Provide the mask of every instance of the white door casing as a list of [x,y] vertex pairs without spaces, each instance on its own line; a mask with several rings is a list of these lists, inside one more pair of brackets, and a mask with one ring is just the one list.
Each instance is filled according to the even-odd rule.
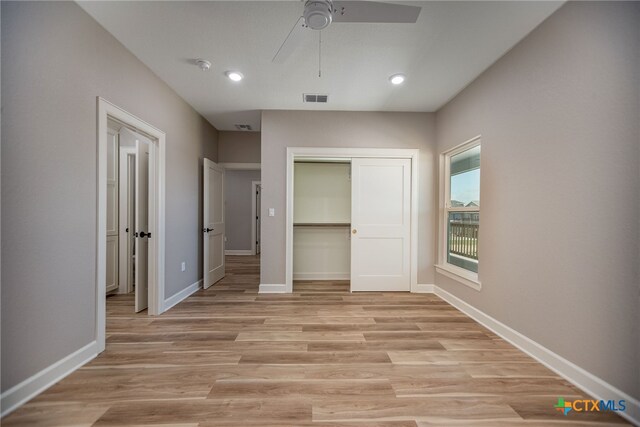
[[210,160],[205,158],[203,164],[203,256],[204,288],[206,289],[221,279],[225,276],[225,229],[224,206],[224,169]]
[[165,289],[165,228],[166,160],[166,134],[161,130],[97,95],[96,99],[97,113],[97,193],[96,228],[95,287],[96,291],[95,308],[95,336],[98,354],[106,348],[106,256],[107,156],[108,122],[112,120],[147,136],[152,143],[149,151],[150,187],[149,196],[149,230],[153,235],[148,244],[149,248],[149,303],[148,314],[153,316],[161,314],[165,309],[164,299]]
[[351,277],[351,291],[410,291],[411,287],[411,163],[410,159],[359,158],[352,160]]
[[140,312],[148,307],[148,237],[146,236],[149,231],[149,208],[148,204],[149,184],[149,144],[145,141],[141,139],[136,140],[135,193],[135,228],[134,232],[135,240],[135,312]]
[[418,293],[418,212],[419,172],[419,149],[370,148],[286,147],[286,199],[285,226],[286,233],[285,256],[285,284],[273,284],[261,283],[259,293],[291,293],[293,289],[293,273],[294,197],[294,164],[296,160],[333,160],[338,159],[351,160],[359,158],[409,159],[411,166],[411,182],[410,261],[410,290]]

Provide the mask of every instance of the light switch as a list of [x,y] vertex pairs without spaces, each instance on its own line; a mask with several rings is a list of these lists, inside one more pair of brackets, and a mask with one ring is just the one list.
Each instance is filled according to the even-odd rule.
[[186,262],[183,261],[181,264],[181,270],[183,273],[186,269]]
[[273,208],[269,208],[268,211],[268,216],[270,217],[274,217],[275,215],[275,209]]

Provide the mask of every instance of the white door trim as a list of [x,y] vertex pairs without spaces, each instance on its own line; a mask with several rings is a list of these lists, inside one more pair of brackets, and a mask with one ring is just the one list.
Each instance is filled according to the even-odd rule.
[[411,253],[410,257],[411,293],[417,289],[417,271],[418,259],[417,255],[418,241],[418,159],[419,149],[343,148],[293,147],[287,147],[286,178],[286,254],[285,263],[286,279],[284,292],[292,294],[293,288],[293,202],[294,186],[293,179],[294,161],[303,159],[316,160],[336,159],[342,160],[356,158],[406,158],[411,159]]
[[153,237],[149,241],[149,315],[160,315],[164,310],[164,299],[165,229],[165,183],[166,137],[164,132],[102,98],[97,96],[97,217],[96,238],[97,242],[96,259],[96,339],[99,353],[105,349],[106,329],[106,300],[105,289],[106,267],[106,184],[107,136],[107,122],[110,118],[150,137],[153,142],[150,147],[149,218],[149,229]]
[[257,220],[258,212],[256,204],[256,198],[257,188],[261,185],[261,181],[251,181],[252,197],[252,215],[251,238],[251,254],[256,256],[257,249],[256,240],[258,236],[257,235],[256,224]]

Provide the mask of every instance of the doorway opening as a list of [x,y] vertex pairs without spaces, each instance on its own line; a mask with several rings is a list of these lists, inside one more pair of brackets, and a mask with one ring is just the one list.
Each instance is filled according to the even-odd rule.
[[293,244],[293,276],[294,286],[321,290],[338,289],[342,290],[349,289],[351,270],[351,159],[332,160],[314,159],[302,159],[294,161]]
[[418,163],[419,149],[368,149],[344,148],[288,147],[286,167],[286,226],[285,284],[266,287],[261,292],[289,293],[293,292],[294,265],[295,183],[295,162],[351,162],[351,214],[350,291],[412,291],[417,289],[418,177]]
[[108,119],[107,180],[107,228],[106,291],[108,295],[119,294],[134,294],[134,311],[139,312],[148,309],[148,244],[152,234],[149,229],[149,148],[152,143],[150,138],[112,119]]
[[262,192],[261,179],[261,163],[218,163],[224,170],[224,211],[226,220],[225,229],[225,246],[224,255],[237,256],[244,256],[259,255],[261,247],[260,225],[261,211],[261,196]]
[[[124,276],[122,282],[123,290],[127,290],[129,285],[143,291],[142,283],[147,282],[148,295],[140,295],[140,305],[148,305],[148,315],[160,315],[164,310],[165,176],[165,164],[166,140],[163,132],[133,115],[99,97],[97,101],[97,138],[98,144],[97,161],[97,224],[96,277],[96,338],[99,353],[104,350],[106,334],[106,290],[116,291],[121,289],[120,277]],[[131,194],[127,194],[124,201],[128,208],[122,213],[124,220],[120,223],[119,196],[119,159],[124,155],[128,166],[130,160],[127,150],[119,154],[119,136],[128,132],[134,134],[136,161],[133,171],[135,178],[133,221],[129,207]],[[133,263],[131,269],[127,268],[121,273],[119,267],[121,255],[125,258],[123,262],[128,265],[130,256]],[[134,244],[127,236],[120,239],[119,225],[124,225],[124,234],[133,236]],[[131,170],[127,167],[126,173],[128,184]],[[130,273],[134,278],[129,281]],[[137,229],[132,229],[131,224]]]

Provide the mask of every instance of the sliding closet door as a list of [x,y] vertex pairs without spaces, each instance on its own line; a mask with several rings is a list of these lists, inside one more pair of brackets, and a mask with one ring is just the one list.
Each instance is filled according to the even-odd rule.
[[351,291],[409,291],[410,287],[411,171],[411,159],[385,159],[364,158],[352,160],[351,279]]

